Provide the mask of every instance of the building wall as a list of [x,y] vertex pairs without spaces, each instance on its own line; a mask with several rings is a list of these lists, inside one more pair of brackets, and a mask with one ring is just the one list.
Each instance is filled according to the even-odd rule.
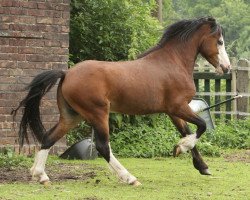
[[[5,146],[15,147],[15,151],[19,152],[18,139],[17,135],[20,118],[20,111],[16,119],[16,123],[12,124],[12,117],[10,114],[13,108],[17,107],[19,102],[27,94],[22,89],[30,82],[35,75],[46,70],[57,69],[67,69],[69,37],[70,0],[0,0],[0,147],[7,147]],[[56,88],[52,88],[54,89],[46,95],[41,106],[42,120],[47,130],[56,124],[58,117],[58,111],[55,98],[56,96]],[[52,151],[57,152],[65,148],[65,139],[56,144]],[[30,146],[26,145],[21,151],[28,153],[32,152],[37,148],[32,141]]]

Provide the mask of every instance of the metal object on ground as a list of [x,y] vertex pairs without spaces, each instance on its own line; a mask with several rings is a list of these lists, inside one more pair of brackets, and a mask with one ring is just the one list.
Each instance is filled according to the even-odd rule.
[[235,100],[239,98],[242,98],[242,95],[238,95],[234,96],[234,97],[221,102],[217,103],[214,105],[208,107],[202,110],[203,111],[208,110],[212,108],[216,107],[227,102],[229,102]]
[[67,159],[79,159],[86,160],[93,159],[97,158],[98,154],[94,144],[91,138],[88,138],[76,143],[70,147],[61,155],[60,154],[60,158]]
[[226,100],[215,104],[216,105],[209,106],[205,100],[201,98],[196,98],[192,100],[189,104],[189,105],[193,111],[199,115],[200,117],[204,119],[207,125],[207,129],[214,129],[215,127],[212,118],[211,119],[210,109],[218,106],[227,102],[229,102],[234,100],[238,98],[242,98],[242,95],[237,95],[232,98]]
[[193,111],[199,115],[199,116],[205,120],[207,127],[207,129],[215,129],[215,128],[210,112],[210,110],[206,108],[209,108],[209,106],[205,100],[201,98],[195,98],[197,99],[193,99],[189,104],[189,105]]

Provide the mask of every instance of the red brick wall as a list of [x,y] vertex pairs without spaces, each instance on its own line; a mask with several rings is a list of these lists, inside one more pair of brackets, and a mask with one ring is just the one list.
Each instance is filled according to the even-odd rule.
[[[18,105],[18,103],[26,93],[21,91],[27,83],[29,83],[35,75],[45,70],[56,69],[67,69],[68,52],[69,40],[69,36],[70,0],[0,0],[0,147],[7,146],[15,146],[15,150],[19,152],[19,148],[17,139],[18,123],[14,124],[17,128],[14,132],[12,118],[10,114],[11,110]],[[42,106],[41,105],[43,123],[47,129],[53,126],[57,122],[58,116],[58,112],[55,99],[56,93],[56,88],[55,88],[45,96]],[[55,145],[54,152],[61,148],[65,148],[65,141],[63,140]],[[34,144],[27,146],[22,150],[27,152],[32,151],[36,148]],[[19,122],[21,117],[19,112],[16,122]]]

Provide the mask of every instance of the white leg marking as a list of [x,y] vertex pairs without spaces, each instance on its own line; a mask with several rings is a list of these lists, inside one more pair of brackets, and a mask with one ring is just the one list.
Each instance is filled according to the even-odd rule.
[[31,169],[30,169],[32,176],[32,177],[36,177],[38,178],[40,183],[47,181],[49,181],[49,179],[46,173],[45,172],[45,166],[47,159],[49,151],[49,149],[41,149],[36,155],[34,163]]
[[35,156],[34,162],[31,168],[30,167],[30,171],[31,175],[33,175],[35,167],[37,163],[37,153]]
[[121,164],[115,157],[112,152],[110,145],[109,144],[110,154],[110,158],[109,165],[112,171],[113,170],[115,172],[122,181],[128,183],[128,184],[132,184],[137,180],[136,177],[135,177],[129,173],[125,167],[121,165]]
[[230,61],[225,48],[225,45],[224,40],[222,35],[219,40],[222,42],[222,45],[219,45],[218,43],[218,49],[219,53],[218,55],[219,63],[223,65],[225,68],[229,68],[230,66]]
[[197,142],[198,140],[196,136],[197,136],[196,134],[193,134],[189,135],[183,138],[179,141],[178,145],[180,148],[182,153],[184,153],[193,148]]

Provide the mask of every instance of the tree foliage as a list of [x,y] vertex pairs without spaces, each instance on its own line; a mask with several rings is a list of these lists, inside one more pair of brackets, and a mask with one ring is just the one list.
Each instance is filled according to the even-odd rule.
[[155,1],[127,0],[122,1],[118,0],[95,0],[91,1],[87,0],[72,0],[71,5],[70,34],[70,59],[75,63],[80,61],[89,59],[106,60],[114,61],[135,58],[138,53],[143,51],[155,44],[159,37],[161,27],[159,23],[155,18],[151,16],[151,12],[155,7]]
[[225,37],[227,49],[229,55],[235,57],[239,57],[250,58],[250,41],[249,37],[250,33],[250,6],[248,0],[212,0],[208,1],[204,0],[164,0],[164,21],[168,24],[172,23],[178,20],[183,19],[205,16],[211,16],[215,17],[222,26],[225,32]]

